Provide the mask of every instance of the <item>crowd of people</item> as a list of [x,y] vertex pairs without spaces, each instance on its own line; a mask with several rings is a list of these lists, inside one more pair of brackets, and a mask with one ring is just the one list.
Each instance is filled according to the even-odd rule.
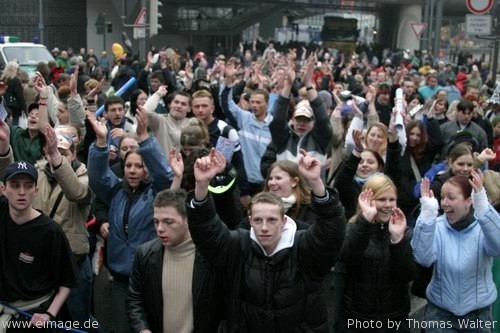
[[[400,58],[386,52],[379,57],[364,51],[350,56],[323,48],[293,48],[277,51],[272,42],[260,48],[255,42],[247,47],[242,44],[231,55],[220,50],[212,57],[189,50],[184,53],[169,47],[149,51],[143,64],[129,56],[109,60],[105,51],[99,60],[92,49],[75,54],[55,48],[56,63],[39,63],[34,77],[28,77],[15,62],[8,63],[0,77],[0,268],[0,332],[9,322],[45,326],[48,322],[71,320],[83,329],[85,321],[93,321],[92,332],[408,332],[416,326],[409,321],[410,293],[427,300],[424,332],[492,332],[500,326],[500,305],[496,304],[500,273],[500,202],[500,91],[486,65],[471,58],[456,68],[442,59]],[[103,263],[111,276],[112,327],[104,327],[93,314],[93,282]],[[113,94],[134,78],[136,82],[120,96]]]

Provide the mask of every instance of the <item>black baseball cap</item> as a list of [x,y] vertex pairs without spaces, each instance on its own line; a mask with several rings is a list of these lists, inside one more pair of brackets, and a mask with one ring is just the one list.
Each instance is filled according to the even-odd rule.
[[19,161],[12,163],[4,170],[4,174],[3,181],[4,183],[9,180],[18,175],[24,174],[30,176],[34,181],[36,184],[38,177],[38,173],[36,169],[33,165],[28,162],[22,161]]

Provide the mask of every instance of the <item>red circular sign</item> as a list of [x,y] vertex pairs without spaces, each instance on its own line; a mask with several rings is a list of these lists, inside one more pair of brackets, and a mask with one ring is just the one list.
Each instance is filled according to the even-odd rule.
[[494,1],[492,0],[466,0],[467,7],[472,13],[481,15],[487,12],[492,8]]

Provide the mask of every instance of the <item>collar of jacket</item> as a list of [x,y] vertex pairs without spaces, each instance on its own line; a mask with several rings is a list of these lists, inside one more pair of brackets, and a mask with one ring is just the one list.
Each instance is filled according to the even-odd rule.
[[289,248],[293,247],[295,234],[297,230],[297,225],[293,219],[285,215],[286,221],[285,227],[282,231],[281,237],[278,244],[275,249],[272,253],[268,254],[257,239],[257,238],[254,230],[252,226],[250,232],[250,237],[261,249],[264,255],[270,257],[274,255],[280,251]]
[[124,190],[128,192],[128,193],[132,193],[136,194],[137,193],[141,193],[149,186],[150,182],[150,180],[148,179],[146,179],[140,182],[139,186],[137,187],[136,191],[133,191],[133,190],[129,185],[128,183],[124,178],[122,184]]

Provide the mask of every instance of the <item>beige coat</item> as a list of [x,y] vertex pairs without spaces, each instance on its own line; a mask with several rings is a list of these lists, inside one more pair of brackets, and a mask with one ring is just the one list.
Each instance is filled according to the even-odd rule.
[[67,237],[74,255],[89,254],[89,248],[88,233],[86,227],[86,222],[89,215],[93,193],[88,184],[88,177],[86,165],[81,164],[75,173],[69,163],[64,157],[62,165],[53,172],[58,183],[52,188],[44,171],[47,161],[39,161],[36,165],[38,172],[38,193],[32,206],[36,209],[42,210],[46,215],[50,214],[61,191],[64,195],[58,206],[53,219],[61,226]]

